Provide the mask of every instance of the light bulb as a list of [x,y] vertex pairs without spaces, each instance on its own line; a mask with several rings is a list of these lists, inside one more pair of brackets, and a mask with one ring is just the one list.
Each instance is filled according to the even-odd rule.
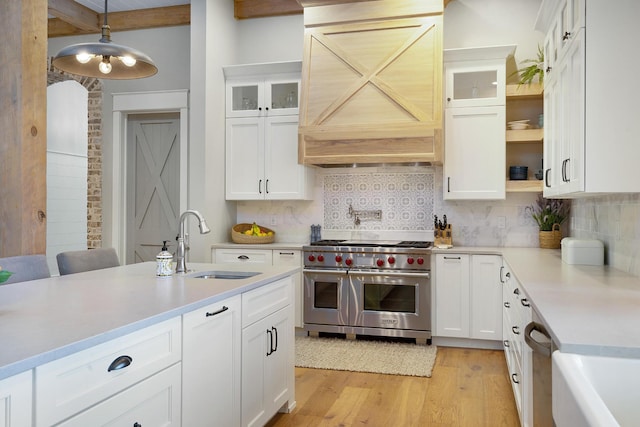
[[126,66],[131,67],[135,65],[137,60],[130,56],[122,56],[124,57],[120,57],[120,59]]
[[84,52],[83,53],[77,54],[76,57],[77,61],[84,64],[88,62],[89,62],[92,57],[92,55],[88,53]]
[[104,74],[108,74],[110,73],[112,69],[112,65],[110,64],[109,59],[108,57],[104,57],[102,61],[99,65],[99,70]]

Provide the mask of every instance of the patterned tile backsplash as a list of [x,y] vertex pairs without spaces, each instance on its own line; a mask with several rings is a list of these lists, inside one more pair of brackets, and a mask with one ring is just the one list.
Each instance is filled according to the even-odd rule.
[[[367,173],[360,172],[347,174],[328,174],[324,176],[324,230],[351,230],[359,227],[370,230],[426,230],[431,229],[434,195],[434,172],[425,173],[419,172],[414,173],[402,172],[398,173],[384,172]],[[365,211],[365,214],[360,216],[360,224],[356,225],[355,217],[348,214],[350,205],[356,211]],[[366,215],[366,211],[376,211],[381,211],[380,219]]]

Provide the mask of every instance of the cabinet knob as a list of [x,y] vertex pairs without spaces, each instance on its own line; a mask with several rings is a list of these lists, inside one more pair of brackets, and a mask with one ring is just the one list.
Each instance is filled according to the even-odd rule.
[[571,32],[565,32],[563,35],[562,40],[568,40],[571,36]]
[[140,423],[136,422],[135,422],[133,426],[134,427],[142,427],[142,425]]
[[552,67],[548,66],[550,67],[547,67],[545,71],[547,72],[545,73],[550,73],[552,69]]
[[449,96],[447,99],[447,102],[450,102],[451,100],[451,99]]

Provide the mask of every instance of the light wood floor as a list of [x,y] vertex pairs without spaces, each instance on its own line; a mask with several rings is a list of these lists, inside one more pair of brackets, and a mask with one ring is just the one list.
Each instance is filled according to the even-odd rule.
[[509,379],[503,352],[496,350],[482,350],[439,347],[433,372],[430,378],[296,368],[296,396],[297,406],[291,414],[278,414],[266,425],[270,427],[313,426],[364,426],[368,427],[415,426],[469,426],[514,427],[520,425]]

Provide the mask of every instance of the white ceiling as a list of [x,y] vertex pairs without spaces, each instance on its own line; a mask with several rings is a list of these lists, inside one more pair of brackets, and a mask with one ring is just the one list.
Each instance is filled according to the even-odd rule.
[[[190,4],[190,0],[108,0],[108,13],[113,12],[160,7],[172,6],[177,5]],[[104,13],[104,7],[105,5],[103,0],[75,0],[76,2],[85,6],[99,13]]]

